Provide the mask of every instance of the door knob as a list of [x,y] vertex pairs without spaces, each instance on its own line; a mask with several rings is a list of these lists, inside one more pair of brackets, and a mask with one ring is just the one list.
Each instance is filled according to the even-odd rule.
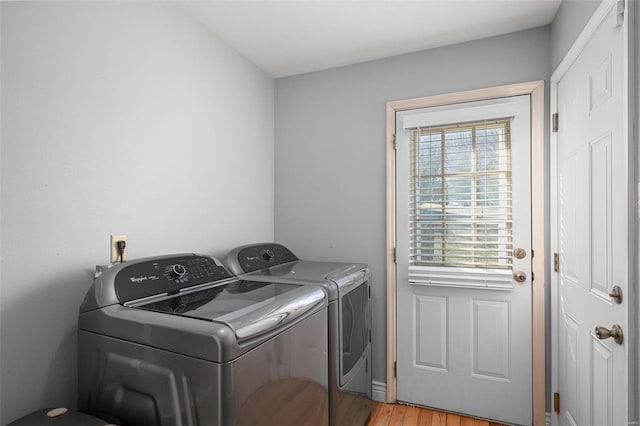
[[598,339],[603,340],[612,337],[616,343],[621,344],[623,343],[623,332],[621,328],[618,324],[614,324],[610,330],[604,327],[600,326],[595,326],[595,334]]
[[614,303],[620,304],[622,303],[622,299],[623,297],[621,288],[618,286],[614,286],[612,289],[611,293],[609,293],[609,296],[616,302]]
[[526,273],[522,271],[515,271],[513,274],[513,279],[517,282],[521,283],[525,281],[526,281],[527,277]]
[[526,257],[526,250],[522,248],[516,248],[513,253],[514,257],[515,257],[518,259],[522,259]]

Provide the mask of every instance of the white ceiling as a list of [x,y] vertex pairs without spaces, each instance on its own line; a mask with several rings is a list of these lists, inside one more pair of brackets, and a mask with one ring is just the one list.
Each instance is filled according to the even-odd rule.
[[275,78],[315,71],[503,34],[550,24],[562,0],[351,0],[299,0],[277,1],[269,0],[247,1],[242,0],[212,1],[177,1],[179,5],[203,23],[221,38],[271,76]]

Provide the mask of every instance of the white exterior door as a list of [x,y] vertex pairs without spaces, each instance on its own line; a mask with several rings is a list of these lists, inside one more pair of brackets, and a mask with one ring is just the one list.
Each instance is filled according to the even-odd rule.
[[[530,95],[507,98],[401,112],[396,115],[397,298],[397,397],[399,401],[515,424],[532,424],[531,246]],[[515,274],[523,281],[516,283]]]
[[[625,95],[624,27],[617,24],[615,6],[600,25],[584,49],[558,83],[559,130],[557,135],[558,233],[559,268],[558,285],[558,390],[560,397],[559,425],[628,425],[629,374],[628,369],[628,335],[618,342],[595,329],[600,326],[611,329],[615,324],[628,333],[629,221],[628,213],[629,165],[624,101]],[[622,295],[621,304],[609,295],[618,287]]]

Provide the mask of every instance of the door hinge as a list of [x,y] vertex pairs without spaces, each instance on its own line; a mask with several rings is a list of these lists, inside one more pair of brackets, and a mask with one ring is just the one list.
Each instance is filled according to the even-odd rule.
[[625,9],[626,5],[625,4],[625,0],[618,0],[617,4],[616,17],[616,26],[620,26],[623,25],[624,21]]
[[559,126],[559,115],[558,113],[554,113],[552,116],[552,131],[554,132],[558,132]]
[[395,246],[393,249],[393,259],[394,263],[396,263],[397,265],[398,260],[397,253],[397,249]]
[[393,149],[396,150],[397,150],[396,134],[393,134]]
[[535,278],[535,274],[532,270],[531,275],[531,281],[534,282]]
[[394,361],[393,369],[394,373],[394,378],[397,378],[397,361]]
[[557,392],[553,394],[553,409],[555,413],[559,414],[560,412],[560,396]]
[[533,259],[535,255],[534,250],[535,249],[531,249],[531,258]]
[[559,272],[559,257],[558,253],[554,253],[553,260],[554,258],[554,272]]

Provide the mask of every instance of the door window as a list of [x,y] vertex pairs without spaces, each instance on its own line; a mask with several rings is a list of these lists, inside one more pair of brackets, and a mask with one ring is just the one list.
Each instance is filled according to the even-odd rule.
[[510,120],[502,120],[435,127],[411,129],[410,221],[410,266],[442,266],[493,269],[511,269],[512,244]]

